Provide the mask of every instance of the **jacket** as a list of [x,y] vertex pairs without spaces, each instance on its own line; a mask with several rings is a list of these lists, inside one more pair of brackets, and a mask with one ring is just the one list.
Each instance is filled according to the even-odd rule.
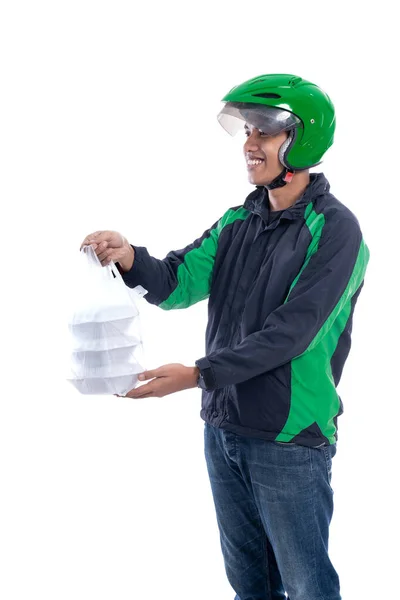
[[140,284],[148,290],[145,300],[165,310],[182,309],[208,298],[208,319],[205,356],[196,361],[204,383],[200,417],[211,425],[243,435],[272,441],[316,447],[337,442],[338,417],[343,413],[343,403],[336,390],[350,349],[354,308],[363,286],[369,255],[359,224],[353,213],[330,192],[330,186],[323,173],[311,173],[309,184],[301,197],[269,225],[269,192],[263,185],[254,189],[242,205],[231,208],[199,238],[185,248],[170,252],[162,261],[150,256],[146,248],[134,246],[135,258],[131,271],[123,274],[124,281],[130,288]]

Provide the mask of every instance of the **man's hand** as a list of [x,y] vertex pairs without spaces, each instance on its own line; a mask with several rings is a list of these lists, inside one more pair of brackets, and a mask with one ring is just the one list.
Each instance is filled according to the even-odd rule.
[[120,233],[113,231],[98,231],[87,236],[82,243],[80,249],[84,246],[91,244],[103,267],[104,266],[108,265],[111,261],[119,263],[123,271],[128,271],[132,268],[134,260],[134,250],[126,239]]
[[197,367],[186,367],[181,364],[168,364],[157,369],[143,373],[138,378],[142,381],[151,380],[149,383],[132,390],[126,394],[126,397],[133,398],[163,397],[170,394],[183,390],[197,387],[197,382],[200,371]]

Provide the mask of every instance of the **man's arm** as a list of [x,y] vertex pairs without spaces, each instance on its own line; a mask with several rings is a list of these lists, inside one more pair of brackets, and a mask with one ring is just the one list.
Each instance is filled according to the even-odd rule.
[[140,284],[149,292],[144,298],[149,302],[166,310],[186,308],[208,297],[210,293],[211,284],[215,258],[217,252],[219,237],[224,227],[238,219],[245,219],[249,213],[241,207],[227,211],[223,217],[191,244],[180,250],[172,251],[162,260],[152,257],[145,247],[133,246],[134,254],[134,260],[131,269],[125,273],[121,267],[120,272],[127,286],[133,288]]
[[207,391],[245,381],[282,365],[313,349],[327,333],[338,315],[363,283],[369,257],[369,251],[363,240],[359,226],[354,220],[345,219],[335,223],[322,234],[319,246],[315,253],[307,260],[291,288],[285,302],[268,316],[262,329],[248,336],[239,344],[232,348],[224,348],[214,352],[196,361],[204,379]]

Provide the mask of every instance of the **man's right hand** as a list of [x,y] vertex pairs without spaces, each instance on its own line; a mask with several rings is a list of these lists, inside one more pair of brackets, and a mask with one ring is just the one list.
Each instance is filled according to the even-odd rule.
[[113,231],[97,231],[87,236],[82,243],[80,249],[88,245],[92,246],[102,265],[104,266],[108,265],[111,261],[119,263],[123,271],[127,272],[132,268],[134,260],[134,250],[127,240],[120,233]]

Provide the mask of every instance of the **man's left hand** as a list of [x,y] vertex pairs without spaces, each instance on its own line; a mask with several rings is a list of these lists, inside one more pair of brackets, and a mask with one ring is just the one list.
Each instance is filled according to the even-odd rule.
[[127,393],[125,397],[134,398],[162,397],[183,390],[197,387],[197,383],[200,371],[198,367],[187,367],[181,364],[169,364],[156,369],[142,373],[139,377],[140,381],[152,380],[149,383],[134,389]]

